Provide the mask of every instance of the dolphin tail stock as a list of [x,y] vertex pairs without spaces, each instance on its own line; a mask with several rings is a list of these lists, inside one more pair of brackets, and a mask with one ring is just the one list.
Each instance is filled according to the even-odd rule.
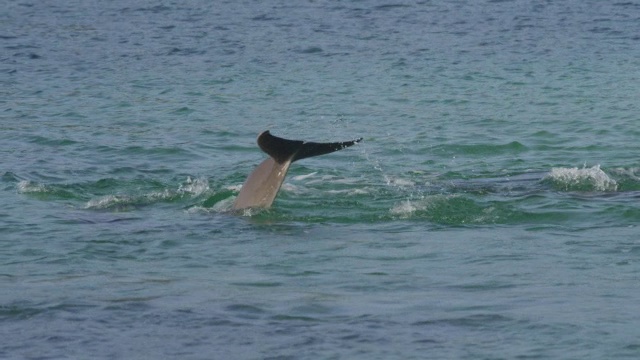
[[261,133],[257,139],[258,146],[270,156],[259,165],[248,177],[243,185],[233,206],[234,210],[250,208],[267,208],[271,206],[283,182],[291,163],[301,159],[331,153],[353,145],[362,140],[362,138],[350,141],[327,143],[306,142],[298,140],[291,140],[273,136],[268,130]]

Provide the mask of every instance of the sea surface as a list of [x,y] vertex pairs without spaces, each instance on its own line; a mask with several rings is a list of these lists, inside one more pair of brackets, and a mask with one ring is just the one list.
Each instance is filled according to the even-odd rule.
[[[639,359],[640,349],[640,1],[423,0],[181,1],[5,0],[0,9],[0,359]],[[267,129],[279,137],[322,142],[365,138],[355,147],[294,163],[271,210],[232,212],[232,204],[247,175],[266,157],[255,144],[256,135]]]

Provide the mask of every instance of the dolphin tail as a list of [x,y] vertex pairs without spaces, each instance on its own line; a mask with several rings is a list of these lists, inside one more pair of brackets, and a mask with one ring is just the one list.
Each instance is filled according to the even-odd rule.
[[274,136],[267,130],[259,135],[257,141],[260,148],[270,156],[259,165],[249,176],[243,185],[233,206],[234,210],[249,208],[267,208],[271,206],[283,182],[291,163],[301,159],[331,153],[353,145],[362,140],[362,138],[346,142],[320,143],[284,139]]

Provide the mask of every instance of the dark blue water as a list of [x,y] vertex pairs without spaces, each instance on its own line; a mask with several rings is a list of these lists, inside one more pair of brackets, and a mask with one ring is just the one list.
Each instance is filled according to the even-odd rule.
[[[640,290],[640,175],[639,154],[640,3],[605,1],[302,1],[298,2],[7,1],[0,14],[0,359],[106,358],[255,359],[603,359],[640,357]],[[255,144],[255,135],[267,129],[282,137],[315,141],[341,141],[365,137],[356,147],[294,164],[272,209],[235,214],[229,210],[246,176],[265,157]]]

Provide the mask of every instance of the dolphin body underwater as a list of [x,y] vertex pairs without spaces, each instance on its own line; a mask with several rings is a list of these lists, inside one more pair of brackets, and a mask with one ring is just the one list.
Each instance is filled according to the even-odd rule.
[[270,156],[259,165],[248,177],[244,183],[233,205],[233,210],[238,210],[250,208],[270,208],[284,180],[290,165],[297,160],[330,153],[349,147],[359,142],[362,138],[344,142],[320,143],[285,139],[274,136],[268,130],[259,134],[257,140],[259,147]]

